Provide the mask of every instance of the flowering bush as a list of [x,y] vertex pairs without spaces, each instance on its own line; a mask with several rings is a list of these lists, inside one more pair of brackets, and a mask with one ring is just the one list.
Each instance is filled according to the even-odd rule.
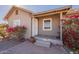
[[15,27],[8,27],[8,29],[6,31],[10,33],[11,32],[23,31],[23,30],[27,28],[23,26],[17,26]]
[[16,39],[20,41],[24,40],[24,36],[26,32],[26,27],[22,26],[19,26],[15,27],[10,27],[6,30],[11,36],[12,38],[14,35],[15,39]]
[[79,54],[79,15],[70,15],[66,16],[66,20],[65,18],[63,25],[64,23],[63,30],[63,35],[64,45],[70,49],[74,51],[77,51]]
[[6,31],[9,32],[14,32],[14,28],[9,27]]
[[8,27],[8,25],[6,24],[0,24],[0,39],[4,40],[6,40],[4,39],[8,37],[8,32],[7,34],[6,30]]

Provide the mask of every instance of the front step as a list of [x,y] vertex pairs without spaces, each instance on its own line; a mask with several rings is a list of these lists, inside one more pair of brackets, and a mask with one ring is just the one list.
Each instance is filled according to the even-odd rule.
[[40,46],[46,47],[50,47],[51,45],[52,44],[48,41],[40,40],[36,40],[35,45]]
[[50,47],[51,46],[51,42],[44,38],[36,37],[35,36],[36,40],[35,45],[40,46],[46,47]]
[[35,37],[36,40],[35,45],[47,47],[50,47],[52,45],[50,44],[57,45],[62,45],[63,47],[63,43],[62,40],[60,40],[56,38],[49,39],[44,37],[45,38],[41,37]]

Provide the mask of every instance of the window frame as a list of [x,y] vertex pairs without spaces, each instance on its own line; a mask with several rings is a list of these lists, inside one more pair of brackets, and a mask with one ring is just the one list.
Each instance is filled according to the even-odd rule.
[[[52,18],[45,18],[47,19],[43,19],[43,31],[51,31],[52,29]],[[45,29],[45,26],[44,25],[46,20],[50,20],[50,29]]]
[[[20,24],[20,19],[15,19],[17,20],[13,20],[13,27],[20,26],[21,22]],[[19,23],[19,24],[16,22],[17,25],[15,25],[15,21],[18,21]]]

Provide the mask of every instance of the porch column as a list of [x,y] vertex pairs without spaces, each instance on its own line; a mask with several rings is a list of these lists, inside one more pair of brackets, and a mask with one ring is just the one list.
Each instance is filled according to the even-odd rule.
[[62,40],[62,18],[63,16],[61,11],[60,16],[60,40]]

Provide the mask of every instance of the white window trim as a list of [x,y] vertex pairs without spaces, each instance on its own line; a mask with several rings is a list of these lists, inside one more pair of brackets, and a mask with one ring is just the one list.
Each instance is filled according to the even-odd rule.
[[[20,19],[15,19],[17,20],[13,20],[13,27],[20,26]],[[17,25],[16,26],[14,22],[16,21],[19,21],[19,24]]]
[[[52,29],[52,18],[45,18],[47,19],[43,19],[43,31],[51,31]],[[45,29],[44,26],[44,21],[46,20],[50,20],[50,29]]]

